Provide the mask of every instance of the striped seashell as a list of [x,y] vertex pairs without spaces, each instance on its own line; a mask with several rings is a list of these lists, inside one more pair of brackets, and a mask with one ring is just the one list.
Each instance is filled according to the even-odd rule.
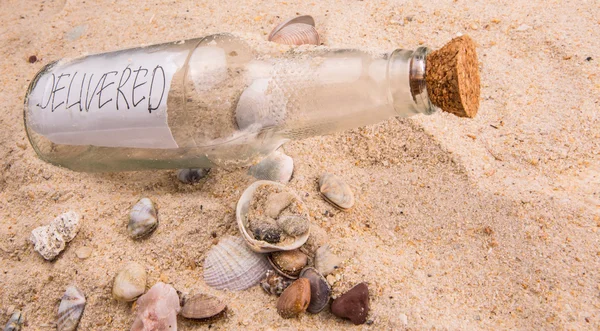
[[285,21],[276,26],[271,32],[268,37],[268,40],[276,43],[292,45],[299,45],[308,44],[319,45],[320,41],[318,33],[314,27],[315,25],[314,19],[308,15],[303,15]]
[[348,210],[353,206],[355,201],[353,193],[349,185],[341,178],[333,174],[325,173],[319,178],[319,189],[321,196],[335,207],[342,210]]
[[62,298],[58,311],[57,331],[72,331],[76,330],[81,317],[83,313],[86,302],[84,294],[74,286],[68,286]]
[[159,223],[156,209],[152,201],[147,198],[142,198],[139,202],[134,205],[131,210],[129,216],[129,222],[127,227],[130,237],[137,239],[143,238],[149,236],[157,227]]
[[228,237],[223,239],[209,251],[204,262],[204,280],[210,286],[216,289],[243,290],[258,284],[265,274],[270,268],[269,264],[264,256],[256,253],[249,249],[242,238],[236,237]]

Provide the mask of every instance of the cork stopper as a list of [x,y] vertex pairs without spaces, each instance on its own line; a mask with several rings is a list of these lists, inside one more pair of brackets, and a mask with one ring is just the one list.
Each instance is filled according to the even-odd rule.
[[433,104],[445,111],[461,117],[474,117],[478,111],[480,94],[480,81],[475,43],[469,36],[461,36],[454,39],[440,49],[432,52],[427,55],[426,62],[426,83],[428,95]]

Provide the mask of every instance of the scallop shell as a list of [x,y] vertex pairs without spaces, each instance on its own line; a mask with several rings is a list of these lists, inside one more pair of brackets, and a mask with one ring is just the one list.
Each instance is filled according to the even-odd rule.
[[[254,193],[259,186],[264,185],[272,185],[292,193],[299,202],[301,199],[282,184],[270,181],[256,181],[245,190],[239,200],[236,209],[236,217],[239,229],[247,245],[254,251],[260,253],[266,253],[285,250],[291,250],[301,247],[307,240],[311,231],[308,231],[302,235],[295,238],[295,241],[288,245],[281,245],[273,244],[260,240],[256,240],[250,233],[248,229],[248,221],[246,216]],[[310,221],[308,214],[305,214],[306,219]]]
[[277,43],[291,45],[300,45],[307,44],[320,45],[320,40],[319,35],[314,26],[315,26],[314,19],[310,16],[306,15],[290,19],[281,23],[272,30],[268,37],[268,40]]
[[177,177],[180,182],[187,184],[191,184],[195,183],[199,181],[203,178],[206,177],[210,170],[210,168],[191,168],[189,169],[179,169],[177,172]]
[[331,273],[338,268],[342,261],[339,257],[332,253],[328,245],[325,245],[316,250],[314,264],[316,269],[322,274],[326,276]]
[[270,263],[276,271],[282,275],[291,279],[297,279],[299,275],[303,268],[307,265],[308,261],[308,256],[299,250],[297,248],[296,250],[286,251],[280,251],[271,253],[268,257]]
[[24,317],[21,311],[19,310],[15,310],[12,314],[9,320],[5,326],[3,330],[6,331],[20,331],[23,323]]
[[137,239],[143,238],[149,235],[157,228],[158,224],[157,212],[152,201],[147,198],[142,198],[139,202],[134,205],[129,215],[129,223],[127,227],[129,233],[132,238]]
[[294,165],[293,159],[285,154],[278,151],[275,151],[257,164],[254,165],[249,168],[248,174],[260,180],[267,180],[285,183],[289,182],[292,176]]
[[203,294],[198,294],[187,300],[186,300],[181,311],[181,315],[184,317],[194,319],[203,319],[212,317],[217,315],[224,311],[228,307],[217,298],[209,295]]
[[74,286],[68,286],[62,298],[58,311],[57,331],[72,331],[76,330],[84,309],[86,302],[84,294]]
[[306,278],[310,281],[311,299],[307,311],[314,314],[318,313],[324,309],[327,305],[329,301],[331,294],[332,290],[330,286],[324,277],[314,268],[309,267],[302,270],[300,274],[300,278]]
[[350,208],[354,205],[354,195],[348,184],[339,177],[332,174],[324,173],[319,180],[319,189],[323,198],[339,209],[346,210]]
[[228,237],[223,239],[209,251],[204,262],[204,279],[207,284],[216,289],[243,290],[258,284],[270,267],[264,255],[258,254],[249,249],[242,238],[236,237]]

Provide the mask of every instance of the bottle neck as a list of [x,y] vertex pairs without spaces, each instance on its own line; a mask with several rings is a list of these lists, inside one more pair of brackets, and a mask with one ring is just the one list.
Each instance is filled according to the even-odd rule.
[[406,117],[418,114],[424,114],[429,115],[436,112],[437,108],[432,103],[429,98],[427,90],[425,77],[426,67],[426,57],[430,50],[425,47],[420,47],[413,51],[411,50],[397,49],[392,52],[388,64],[388,75],[390,92],[394,109],[399,117]]

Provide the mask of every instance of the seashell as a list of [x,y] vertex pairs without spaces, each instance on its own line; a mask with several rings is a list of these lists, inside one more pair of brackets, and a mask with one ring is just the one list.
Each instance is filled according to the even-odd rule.
[[228,237],[223,239],[207,253],[204,263],[204,279],[206,284],[216,289],[243,290],[258,284],[270,267],[264,255],[258,254],[249,249],[242,238],[236,237]]
[[341,265],[342,261],[339,257],[332,253],[328,245],[324,245],[317,249],[315,253],[315,262],[314,260],[315,267],[322,275],[326,276],[331,273]]
[[147,293],[143,295],[137,300],[136,311],[136,317],[132,326],[131,331],[160,330],[168,330],[177,331],[177,315],[181,309],[179,296],[176,291],[172,286],[159,282],[154,285]]
[[350,188],[350,186],[339,177],[331,174],[326,173],[321,176],[319,180],[319,189],[321,194],[323,198],[339,209],[346,210],[350,208],[354,205],[354,197],[353,193]]
[[202,178],[206,177],[210,170],[210,168],[193,168],[189,169],[179,169],[177,172],[177,177],[180,182],[187,184],[191,184],[199,182]]
[[268,270],[265,278],[260,283],[261,286],[267,293],[274,294],[278,296],[294,281],[280,275],[272,270]]
[[282,233],[283,233],[282,229],[279,227],[275,221],[271,222],[262,222],[252,231],[254,238],[273,244],[276,244],[280,242]]
[[305,44],[320,45],[320,40],[319,35],[314,26],[315,26],[314,19],[310,16],[304,15],[282,22],[272,30],[268,37],[268,40],[277,43],[291,45],[301,45]]
[[309,221],[304,216],[300,215],[288,215],[279,217],[276,221],[279,228],[288,235],[296,237],[304,234],[309,231],[310,225]]
[[289,182],[292,176],[294,165],[292,158],[278,151],[274,151],[260,162],[250,167],[248,171],[248,174],[260,180],[267,180],[285,183]]
[[74,239],[79,230],[80,227],[78,214],[72,211],[70,211],[56,217],[50,224],[36,228],[31,232],[30,240],[34,245],[34,250],[43,256],[47,260],[52,260],[62,252],[66,248],[66,243]]
[[145,268],[140,263],[132,262],[125,266],[122,270],[118,272],[114,279],[112,291],[113,297],[117,300],[126,302],[133,301],[145,292],[146,286],[147,276]]
[[139,202],[134,205],[129,215],[129,222],[127,228],[130,236],[135,239],[143,238],[149,235],[157,228],[158,224],[157,212],[152,201],[147,198],[142,198]]
[[90,247],[84,246],[82,246],[78,248],[77,249],[75,252],[76,256],[80,259],[86,259],[90,257],[92,253],[92,249]]
[[24,316],[20,310],[15,310],[8,321],[3,330],[6,331],[20,331],[24,320]]
[[326,279],[314,268],[309,267],[302,270],[300,274],[300,278],[305,278],[309,280],[310,284],[311,294],[311,299],[307,311],[314,314],[318,313],[324,309],[328,303],[331,295],[331,288]]
[[278,218],[279,214],[292,203],[294,199],[294,195],[284,190],[283,192],[272,194],[268,197],[264,207],[265,209],[265,215],[274,219]]
[[363,282],[357,285],[333,301],[331,307],[331,311],[335,316],[351,320],[356,325],[362,324],[366,322],[367,317],[369,310],[369,293],[367,284]]
[[279,314],[284,318],[290,318],[295,317],[306,311],[311,298],[310,283],[308,279],[304,278],[300,278],[292,283],[290,286],[285,289],[279,298],[276,306]]
[[184,317],[194,319],[203,319],[212,317],[217,315],[224,311],[228,307],[215,297],[209,295],[203,294],[198,294],[187,300],[186,300],[181,311],[181,315]]
[[286,251],[280,251],[271,253],[268,257],[269,261],[275,270],[282,275],[289,278],[293,279],[297,279],[299,275],[303,268],[307,265],[308,261],[308,256],[299,250],[297,248],[296,250]]
[[[248,228],[248,220],[247,215],[253,195],[257,188],[262,185],[270,185],[279,188],[292,194],[297,201],[301,202],[300,198],[282,184],[270,181],[256,181],[245,190],[239,200],[236,209],[236,217],[239,229],[247,245],[254,251],[260,253],[266,253],[285,250],[292,250],[298,248],[304,244],[309,237],[310,231],[308,231],[302,235],[294,238],[294,242],[287,244],[272,244],[254,237],[250,232]],[[307,212],[305,212],[304,216],[310,223],[310,220]],[[303,210],[308,210],[307,208],[303,208]]]
[[286,98],[282,91],[274,86],[270,79],[262,78],[253,81],[241,94],[236,106],[235,116],[237,125],[240,130],[258,130],[261,128],[274,126],[282,123],[285,119],[286,109],[278,105],[286,105]]
[[58,311],[57,331],[71,331],[76,330],[81,317],[83,313],[86,302],[85,296],[79,289],[74,286],[68,286],[62,298]]

